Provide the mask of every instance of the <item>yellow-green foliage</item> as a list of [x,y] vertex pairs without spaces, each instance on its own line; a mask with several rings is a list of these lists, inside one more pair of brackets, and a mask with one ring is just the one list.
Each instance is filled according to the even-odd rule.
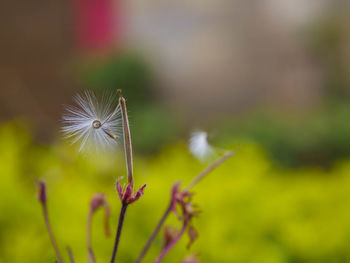
[[[163,261],[178,263],[186,254],[198,252],[202,262],[212,263],[253,262],[261,263],[304,262],[350,262],[350,162],[339,164],[330,171],[311,169],[287,171],[276,168],[265,156],[263,151],[254,145],[246,144],[233,157],[213,172],[192,190],[196,193],[194,199],[203,212],[194,222],[200,236],[189,252],[184,249],[188,240],[187,235]],[[27,133],[13,125],[5,125],[0,130],[0,161],[1,167],[0,192],[0,263],[22,262],[39,263],[55,262],[55,256],[46,233],[39,204],[36,198],[36,180],[42,177],[48,184],[49,213],[60,247],[66,258],[65,245],[71,245],[78,262],[86,262],[86,220],[91,196],[96,192],[105,192],[112,209],[111,225],[114,233],[120,206],[114,187],[116,178],[125,174],[123,155],[82,157],[69,147],[58,144],[47,146],[36,146]],[[188,153],[184,143],[166,149],[158,156],[151,159],[135,158],[135,180],[137,186],[148,183],[145,194],[139,201],[129,207],[118,253],[118,262],[134,262],[169,200],[169,192],[172,184],[179,180],[186,184],[206,166],[195,161]],[[103,214],[100,210],[94,218],[93,233],[93,245],[99,262],[109,262],[114,237],[104,238],[102,224]],[[162,247],[161,235],[156,241],[144,262],[151,262]],[[180,225],[172,215],[168,224]]]

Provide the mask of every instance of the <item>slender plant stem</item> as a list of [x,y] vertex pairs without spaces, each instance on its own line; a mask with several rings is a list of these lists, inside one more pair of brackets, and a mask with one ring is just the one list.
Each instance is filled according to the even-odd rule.
[[217,167],[220,165],[233,155],[233,151],[230,151],[228,152],[220,158],[206,168],[198,175],[194,178],[190,184],[185,188],[185,190],[189,190],[190,189],[194,186],[202,179]]
[[140,263],[142,259],[143,259],[150,247],[160,230],[170,212],[171,212],[171,208],[173,205],[173,200],[171,200],[170,204],[169,204],[161,218],[153,232],[139,256],[137,260],[136,259],[136,263]]
[[[162,217],[158,223],[152,234],[138,258],[136,262],[136,263],[140,263],[146,254],[150,247],[165,221],[171,210],[170,209],[172,205],[172,199],[170,203],[170,204],[165,211]],[[189,190],[195,185],[204,177],[229,158],[233,155],[233,151],[230,151],[210,165],[194,178],[192,182],[185,188],[185,190]]]
[[127,171],[128,177],[128,181],[132,188],[132,190],[134,185],[133,176],[133,161],[132,148],[130,131],[126,105],[125,99],[122,97],[119,98],[119,103],[121,107],[122,118],[123,122],[123,132],[125,157],[126,161]]
[[47,230],[49,234],[52,245],[56,253],[57,258],[58,262],[59,263],[63,263],[63,260],[58,248],[58,246],[53,233],[49,219],[48,214],[46,203],[42,205],[43,211],[44,219],[46,226]]
[[162,260],[167,254],[175,245],[180,239],[184,233],[186,229],[187,225],[187,221],[184,221],[184,223],[180,231],[177,236],[173,239],[169,245],[165,247],[157,258],[154,262],[154,263],[158,263],[162,261]]
[[[128,179],[128,183],[131,188],[131,192],[133,192],[134,185],[133,172],[133,158],[131,138],[129,124],[125,99],[121,95],[119,98],[119,103],[121,110],[123,125],[123,133],[124,149],[127,171]],[[116,236],[113,250],[111,259],[110,263],[114,263],[116,256],[123,225],[128,204],[127,201],[123,202],[122,200],[122,205],[120,213],[119,219]],[[121,92],[119,89],[118,93],[121,94]]]
[[73,253],[70,247],[68,245],[67,249],[67,253],[68,252],[71,263],[75,263],[75,259],[74,258]]
[[116,236],[113,250],[112,255],[110,262],[110,263],[114,263],[115,261],[116,256],[119,242],[123,225],[126,212],[128,205],[127,203],[123,203],[121,209],[119,219]]
[[96,259],[92,248],[91,237],[92,223],[93,211],[91,208],[88,215],[87,226],[87,240],[88,258],[88,262],[91,263],[96,263]]

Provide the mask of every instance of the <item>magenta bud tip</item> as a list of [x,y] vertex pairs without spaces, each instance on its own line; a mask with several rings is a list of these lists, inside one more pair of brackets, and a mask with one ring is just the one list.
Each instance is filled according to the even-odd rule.
[[38,198],[42,204],[46,204],[47,197],[46,192],[46,185],[43,181],[39,181],[38,186],[39,189],[38,194]]
[[104,205],[106,201],[105,196],[105,195],[100,193],[96,193],[92,198],[90,204],[90,208],[91,206],[92,211],[94,211],[99,208],[99,207]]

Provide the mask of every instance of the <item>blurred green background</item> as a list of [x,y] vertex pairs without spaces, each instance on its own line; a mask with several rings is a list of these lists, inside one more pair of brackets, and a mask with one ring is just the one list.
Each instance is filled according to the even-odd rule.
[[[97,192],[105,193],[112,209],[111,226],[114,234],[108,239],[103,234],[103,214],[100,210],[93,219],[93,246],[99,262],[109,262],[120,205],[115,189],[115,179],[126,174],[122,152],[89,156],[78,153],[76,148],[63,140],[59,131],[63,105],[72,103],[72,95],[87,88],[97,93],[114,92],[121,87],[127,100],[135,157],[135,185],[148,184],[144,196],[128,210],[118,255],[119,262],[134,262],[166,206],[172,184],[180,180],[185,184],[209,164],[199,162],[190,155],[187,145],[191,131],[202,129],[208,132],[210,144],[221,149],[234,149],[236,154],[194,188],[194,200],[202,212],[194,221],[200,236],[189,251],[185,249],[188,237],[184,237],[163,262],[180,262],[186,255],[196,253],[203,263],[262,262],[290,263],[323,262],[350,262],[350,42],[350,2],[342,0],[305,1],[301,0],[268,0],[250,1],[232,0],[202,1],[72,0],[52,1],[36,0],[19,1],[4,0],[0,12],[1,21],[0,34],[0,147],[0,263],[24,262],[35,263],[55,261],[36,195],[36,182],[40,179],[47,181],[50,218],[62,253],[67,245],[72,248],[78,262],[86,262],[86,225],[90,199]],[[153,262],[162,247],[162,236],[160,234],[144,262]],[[168,223],[174,226],[180,225],[173,215]]]
[[[350,245],[350,198],[349,194],[350,180],[350,161],[337,162],[328,170],[317,168],[282,169],[277,167],[261,148],[254,144],[246,142],[235,155],[194,188],[195,195],[194,200],[203,212],[193,221],[199,233],[199,238],[188,252],[185,248],[188,239],[187,235],[166,258],[164,262],[179,262],[188,253],[198,253],[202,262],[348,262]],[[61,251],[69,244],[75,253],[77,262],[86,262],[85,230],[90,198],[96,192],[105,192],[112,209],[111,225],[114,233],[120,206],[114,186],[116,177],[124,175],[124,161],[121,155],[87,159],[76,154],[72,154],[72,150],[61,144],[45,145],[36,145],[29,134],[17,125],[9,124],[0,129],[0,142],[5,151],[1,151],[2,175],[0,187],[1,195],[1,237],[0,256],[1,262],[54,262],[55,256],[48,239],[41,213],[41,208],[36,198],[35,179],[47,180],[49,212]],[[146,158],[137,156],[135,160],[135,185],[148,184],[144,195],[140,201],[130,206],[122,236],[118,258],[119,262],[134,262],[137,256],[168,203],[169,192],[172,184],[180,179],[185,185],[206,166],[197,162],[189,153],[184,142],[163,149],[156,157]],[[106,238],[103,232],[103,214],[100,210],[94,217],[93,228],[93,245],[99,262],[108,262],[114,237]],[[152,263],[162,246],[162,236],[160,234],[145,261]],[[171,216],[168,225],[180,226],[175,216]],[[235,142],[226,141],[228,147],[234,147]]]

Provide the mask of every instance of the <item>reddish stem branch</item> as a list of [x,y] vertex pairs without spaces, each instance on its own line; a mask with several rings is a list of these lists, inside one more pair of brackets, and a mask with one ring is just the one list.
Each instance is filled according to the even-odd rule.
[[[138,258],[136,262],[136,263],[140,263],[146,254],[149,249],[155,238],[159,232],[167,217],[171,211],[172,203],[175,200],[171,200],[170,204],[165,211],[162,217],[158,223],[152,234]],[[210,165],[199,174],[193,180],[185,189],[185,190],[189,190],[208,174],[221,164],[224,162],[233,155],[233,151],[230,151]],[[169,250],[171,249],[170,247]]]
[[172,240],[170,244],[163,249],[163,250],[154,262],[154,263],[158,263],[162,261],[162,260],[168,253],[176,244],[180,239],[184,233],[187,227],[187,221],[184,221],[184,223],[180,231],[176,237]]
[[197,183],[217,167],[220,165],[233,155],[233,151],[230,151],[228,152],[220,158],[210,165],[205,169],[197,176],[193,179],[191,183],[184,189],[187,190],[188,190],[195,186]]
[[142,251],[136,261],[136,263],[140,263],[142,259],[143,259],[150,247],[157,235],[165,221],[170,212],[173,205],[173,200],[172,200],[167,208],[164,213],[157,225]]
[[123,225],[125,217],[126,212],[128,205],[127,203],[123,203],[121,208],[118,225],[115,241],[113,250],[111,260],[110,262],[113,263],[115,262],[115,260],[119,243],[120,238]]

